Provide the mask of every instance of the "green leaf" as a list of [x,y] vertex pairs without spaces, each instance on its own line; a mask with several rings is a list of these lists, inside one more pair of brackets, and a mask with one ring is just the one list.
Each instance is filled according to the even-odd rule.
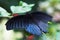
[[9,16],[10,15],[4,8],[0,7],[0,16]]
[[19,6],[11,6],[10,8],[13,14],[14,13],[23,13],[31,11],[31,10],[34,5],[35,4],[28,4],[24,2],[21,1],[19,2],[23,4]]

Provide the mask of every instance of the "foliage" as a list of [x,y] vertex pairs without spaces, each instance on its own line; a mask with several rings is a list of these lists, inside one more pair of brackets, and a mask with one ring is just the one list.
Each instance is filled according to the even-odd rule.
[[35,4],[28,4],[24,2],[20,1],[19,4],[19,6],[11,6],[10,8],[13,14],[14,13],[23,13],[31,11],[31,10],[34,5]]

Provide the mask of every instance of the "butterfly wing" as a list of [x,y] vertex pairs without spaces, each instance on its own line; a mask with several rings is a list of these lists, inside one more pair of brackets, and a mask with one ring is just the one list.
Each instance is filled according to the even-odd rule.
[[9,20],[8,21],[6,24],[6,28],[7,30],[16,29],[22,29],[26,28],[26,26],[28,22],[28,20],[31,20],[31,17],[28,15],[22,15],[14,17]]
[[47,25],[49,24],[42,21],[38,21],[40,22],[35,21],[38,26],[41,30],[43,32],[47,33],[48,32],[48,28],[49,26]]
[[14,17],[9,20],[8,21],[6,24],[6,28],[7,30],[16,29],[21,29],[25,27],[21,25],[23,25],[23,21],[22,23],[23,19],[22,17],[24,16],[16,16],[18,17]]
[[51,21],[52,19],[53,18],[49,15],[45,13],[41,12],[35,12],[31,13],[31,14],[35,23],[35,24],[39,25],[38,26],[41,30],[42,31],[46,33],[47,31],[48,33],[48,21]]
[[29,23],[27,26],[27,28],[25,30],[30,33],[36,35],[41,35],[42,33],[42,32],[39,27],[35,24],[33,23]]
[[32,12],[31,14],[24,16],[20,16],[14,17],[7,22],[6,24],[7,28],[6,26],[7,30],[16,29],[24,29],[28,32],[32,34],[34,34],[39,35],[43,33],[41,32],[47,32],[47,26],[48,28],[47,24],[48,26],[48,21],[51,21],[52,17],[42,12]]
[[31,14],[34,19],[38,20],[42,20],[42,21],[47,23],[47,22],[52,20],[52,16],[51,16],[46,13],[42,12],[32,12]]

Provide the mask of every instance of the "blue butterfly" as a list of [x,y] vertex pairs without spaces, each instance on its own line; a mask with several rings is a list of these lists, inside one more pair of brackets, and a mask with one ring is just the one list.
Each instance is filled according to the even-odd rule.
[[48,32],[47,28],[48,30],[48,21],[51,21],[52,19],[53,18],[49,15],[43,12],[33,12],[31,13],[26,13],[26,15],[21,15],[14,17],[7,21],[6,26],[6,28],[7,30],[18,29],[24,30],[30,33],[30,34],[37,35],[41,35],[43,32],[46,33]]

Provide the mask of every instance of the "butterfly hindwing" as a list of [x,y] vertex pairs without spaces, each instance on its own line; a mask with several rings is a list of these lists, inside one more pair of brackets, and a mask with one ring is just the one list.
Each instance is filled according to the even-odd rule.
[[42,32],[38,26],[32,23],[27,25],[28,26],[25,30],[30,33],[36,35],[41,35],[42,33]]
[[35,24],[33,18],[32,17],[28,17],[27,22],[26,20],[27,26],[26,24],[25,30],[30,33],[36,35],[41,35],[42,33],[42,32],[39,27]]
[[38,26],[41,30],[42,31],[46,33],[47,31],[48,33],[48,26],[49,28],[48,24],[49,23],[47,22],[52,20],[52,17],[49,15],[45,13],[41,12],[34,12],[31,14],[33,19],[36,25],[37,23]]
[[39,28],[44,32],[47,33],[48,31],[48,26],[49,28],[48,24],[41,21],[38,23]]
[[48,28],[48,23],[46,22],[45,24],[45,22],[41,20],[33,19],[35,24],[41,29],[41,31],[46,33]]

